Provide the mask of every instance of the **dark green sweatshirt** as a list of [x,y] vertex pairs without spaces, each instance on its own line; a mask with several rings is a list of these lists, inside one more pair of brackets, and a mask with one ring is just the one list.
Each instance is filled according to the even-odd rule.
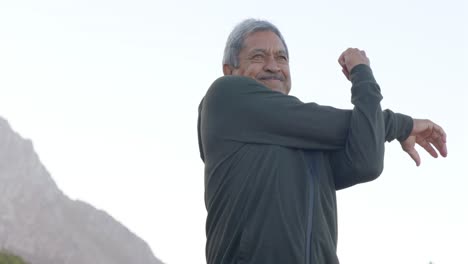
[[199,107],[198,134],[201,157],[205,164],[205,202],[208,213],[206,224],[206,256],[208,264],[232,264],[236,263],[267,264],[332,264],[339,263],[336,253],[337,235],[336,190],[373,180],[381,174],[383,167],[385,141],[406,139],[412,129],[412,121],[410,117],[387,110],[382,111],[380,104],[382,95],[369,67],[365,65],[358,65],[351,71],[353,110],[343,110],[311,103],[304,103],[294,97],[273,91],[251,78],[232,76],[221,77],[211,85]]

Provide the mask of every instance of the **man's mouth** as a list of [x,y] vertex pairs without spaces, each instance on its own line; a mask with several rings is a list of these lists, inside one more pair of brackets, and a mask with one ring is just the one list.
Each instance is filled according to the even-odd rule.
[[269,81],[270,80],[280,81],[284,81],[285,80],[281,77],[273,76],[269,77],[261,77],[258,79],[263,80]]

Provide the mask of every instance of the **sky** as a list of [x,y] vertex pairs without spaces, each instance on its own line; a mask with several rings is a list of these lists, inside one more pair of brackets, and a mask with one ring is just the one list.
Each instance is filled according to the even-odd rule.
[[8,120],[14,130],[32,141],[41,160],[62,191],[71,198],[82,200],[106,211],[146,241],[158,258],[169,264],[204,263],[205,219],[203,164],[199,156],[196,130],[197,108],[209,85],[222,74],[221,58],[227,36],[236,24],[247,18],[266,19],[278,26],[288,43],[293,86],[291,94],[304,101],[350,109],[350,85],[343,75],[336,59],[348,46],[365,50],[384,97],[382,107],[418,118],[430,119],[442,126],[448,134],[448,157],[435,159],[420,150],[423,163],[418,168],[396,142],[386,143],[385,170],[378,180],[338,192],[339,237],[338,254],[343,264],[390,263],[468,263],[466,248],[468,244],[468,173],[464,165],[468,143],[467,113],[468,7],[462,0],[390,1],[216,1],[84,0],[80,1],[48,0],[37,1],[3,0],[0,4],[0,116]]

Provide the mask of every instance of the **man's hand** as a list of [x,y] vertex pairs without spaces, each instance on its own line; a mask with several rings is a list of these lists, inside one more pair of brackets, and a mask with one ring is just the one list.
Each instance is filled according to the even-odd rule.
[[419,154],[415,148],[416,143],[425,149],[429,154],[437,159],[438,155],[434,148],[435,147],[442,156],[447,157],[446,134],[442,128],[436,124],[429,120],[414,119],[413,129],[409,137],[405,140],[400,143],[404,151],[408,153],[415,162],[418,167],[420,165],[421,161]]
[[360,64],[365,64],[369,66],[370,66],[370,62],[366,55],[365,51],[362,51],[358,49],[354,48],[349,48],[341,54],[338,60],[339,64],[341,65],[343,74],[345,75],[348,80],[350,80],[350,76],[349,76],[352,69],[356,66]]

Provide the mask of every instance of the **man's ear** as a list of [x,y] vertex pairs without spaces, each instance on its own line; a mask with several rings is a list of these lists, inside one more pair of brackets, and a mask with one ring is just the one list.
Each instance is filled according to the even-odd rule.
[[223,71],[224,75],[232,75],[233,70],[231,66],[227,64],[223,64]]

